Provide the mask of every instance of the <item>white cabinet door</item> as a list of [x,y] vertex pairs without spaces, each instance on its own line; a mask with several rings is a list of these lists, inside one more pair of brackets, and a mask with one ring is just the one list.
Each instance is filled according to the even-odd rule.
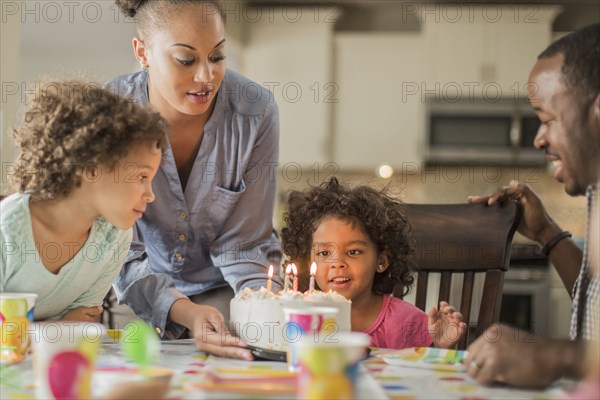
[[484,79],[485,55],[486,45],[485,41],[484,28],[481,24],[444,24],[440,23],[426,28],[426,45],[427,57],[425,66],[427,72],[426,81],[428,90],[436,89],[439,94],[444,94],[453,87],[459,87],[466,95],[472,82],[480,82]]
[[445,19],[435,20],[425,18],[422,26],[427,57],[425,82],[428,90],[438,89],[436,93],[441,101],[470,100],[474,98],[482,98],[494,101],[500,98],[517,98],[526,96],[528,74],[538,56],[551,42],[551,24],[560,10],[558,6],[522,5],[470,6],[464,5],[461,18],[454,20]]
[[[337,87],[331,76],[332,67],[333,25],[330,8],[315,14],[315,8],[298,8],[298,19],[291,19],[292,15],[286,13],[286,8],[277,8],[270,14],[258,23],[248,23],[247,28],[247,42],[244,49],[243,72],[251,79],[271,89],[280,111],[280,163],[282,168],[297,165],[302,166],[325,165],[330,159],[331,106],[337,98]],[[315,15],[320,16],[315,22]]]
[[534,5],[529,9],[522,8],[519,13],[513,12],[513,18],[494,24],[487,24],[486,42],[493,51],[488,60],[495,68],[493,79],[503,89],[503,97],[512,97],[523,98],[527,96],[527,83],[529,72],[537,60],[538,55],[552,42],[551,24],[560,8],[556,7],[547,7]]
[[341,168],[352,170],[376,168],[379,164],[389,164],[400,169],[404,163],[418,163],[421,159],[419,150],[420,142],[424,137],[423,126],[424,115],[420,89],[422,83],[421,72],[423,63],[422,40],[420,34],[392,33],[337,33],[335,37],[335,79],[339,87],[338,101],[334,108],[334,136],[335,160]]

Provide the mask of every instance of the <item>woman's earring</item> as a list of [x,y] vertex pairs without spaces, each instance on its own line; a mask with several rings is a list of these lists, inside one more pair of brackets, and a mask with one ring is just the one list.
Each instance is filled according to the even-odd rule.
[[142,69],[145,70],[149,69],[149,65],[145,62],[142,62],[141,60],[140,64]]
[[383,272],[384,270],[384,268],[382,264],[379,264],[377,268],[377,272]]

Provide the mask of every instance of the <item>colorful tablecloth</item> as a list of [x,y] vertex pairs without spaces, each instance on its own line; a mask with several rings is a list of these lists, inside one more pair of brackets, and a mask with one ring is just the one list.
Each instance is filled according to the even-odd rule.
[[[214,357],[195,350],[193,344],[188,341],[163,342],[157,366],[174,370],[169,399],[225,398],[295,398],[295,375],[287,371],[287,364],[268,361],[257,361],[251,362]],[[380,355],[392,352],[385,349],[374,349],[370,358],[364,361],[358,380],[356,397],[366,399],[459,399],[463,400],[508,399],[558,399],[564,397],[564,392],[559,386],[542,391],[528,391],[502,387],[481,387],[464,372],[429,368],[415,368],[410,366],[390,365]],[[24,362],[10,367],[3,366],[0,378],[0,398],[5,399],[35,399],[35,389],[31,362],[30,358]],[[125,358],[117,343],[104,343],[96,362],[98,372],[94,379],[97,395],[100,385],[105,391],[108,382],[97,382],[106,378],[107,372],[134,368]]]

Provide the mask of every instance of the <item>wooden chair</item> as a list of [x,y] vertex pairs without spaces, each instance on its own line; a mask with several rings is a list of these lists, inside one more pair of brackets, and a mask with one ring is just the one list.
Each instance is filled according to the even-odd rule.
[[[517,202],[507,202],[501,205],[497,204],[491,207],[479,204],[450,204],[443,205],[407,204],[408,217],[416,243],[416,259],[418,274],[416,289],[416,306],[425,311],[429,273],[434,272],[441,273],[438,301],[449,301],[453,273],[463,273],[462,292],[460,304],[454,304],[461,312],[469,328],[474,287],[475,273],[485,273],[485,278],[475,337],[479,336],[488,327],[499,319],[503,286],[504,272],[508,270],[511,242],[520,219],[520,208]],[[458,342],[458,348],[463,349],[473,340],[468,333]],[[393,294],[398,295],[402,293],[402,287],[397,287]]]
[[98,321],[110,329],[114,329],[118,327],[115,326],[115,319],[114,308],[117,303],[116,294],[114,293],[114,289],[111,288],[109,292],[108,292],[103,300],[103,305],[102,303],[103,310]]

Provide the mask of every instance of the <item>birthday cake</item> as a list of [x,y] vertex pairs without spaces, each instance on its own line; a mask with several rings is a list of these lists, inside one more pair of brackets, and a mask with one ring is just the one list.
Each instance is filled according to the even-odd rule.
[[308,309],[316,307],[324,307],[336,309],[334,325],[328,328],[329,335],[333,335],[337,332],[349,332],[351,327],[350,322],[350,316],[351,302],[341,295],[334,292],[323,292],[314,290],[309,293],[304,293],[287,289],[276,294],[263,288],[257,291],[247,288],[238,293],[230,302],[230,325],[243,340],[250,345],[261,348],[286,352],[290,339],[286,331],[286,322],[284,308],[299,309]]

